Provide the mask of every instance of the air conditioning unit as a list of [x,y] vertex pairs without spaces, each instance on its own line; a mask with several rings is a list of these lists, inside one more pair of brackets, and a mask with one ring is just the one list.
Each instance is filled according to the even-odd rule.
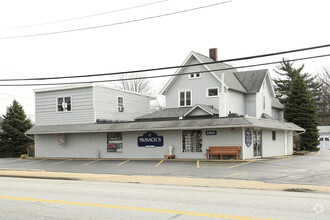
[[123,112],[124,111],[124,107],[122,106],[118,106],[118,110],[119,112]]

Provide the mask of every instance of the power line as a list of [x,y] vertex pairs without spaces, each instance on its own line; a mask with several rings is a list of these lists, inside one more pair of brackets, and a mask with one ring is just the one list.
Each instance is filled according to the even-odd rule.
[[235,58],[224,60],[201,63],[185,65],[172,66],[166,67],[162,67],[146,69],[128,71],[114,72],[97,74],[81,75],[70,76],[54,77],[36,78],[6,79],[0,79],[0,81],[4,82],[7,81],[7,82],[12,81],[36,81],[47,80],[60,79],[81,78],[94,77],[103,76],[118,75],[136,73],[142,73],[154,71],[159,71],[173,69],[183,68],[197,66],[212,64],[228,62],[239,61],[253,59],[266,57],[280,55],[305,51],[319,49],[323,48],[330,47],[330,44],[326,44],[324,45],[315,46],[291,50],[276,52],[265,54],[256,55],[244,57]]
[[83,16],[66,19],[48,22],[30,25],[14,27],[8,28],[0,29],[0,31],[7,30],[13,30],[17,29],[28,28],[32,27],[41,26],[58,23],[61,23],[69,21],[83,19],[97,16],[114,13],[129,10],[139,8],[156,4],[162,3],[167,1],[169,0],[160,0],[162,1],[158,1],[140,5],[133,6],[131,7],[114,10],[100,13]]
[[[174,76],[187,75],[195,73],[207,73],[221,71],[236,69],[248,68],[253,67],[262,66],[280,63],[284,61],[273,61],[275,62],[271,62],[256,64],[247,65],[243,66],[226,68],[209,70],[201,71],[197,71],[184,73],[172,74],[161,75],[151,76],[136,77],[130,78],[120,79],[104,80],[100,80],[84,82],[74,82],[54,83],[46,83],[42,84],[38,83],[33,84],[0,84],[0,86],[35,86],[56,85],[64,85],[85,84],[95,83],[108,82],[113,82],[126,80],[130,80],[147,79],[160,78]],[[325,54],[323,55],[313,56],[301,58],[287,60],[285,61],[291,62],[305,60],[319,58],[326,57],[330,56],[330,54]]]
[[1,40],[6,39],[24,38],[31,37],[42,36],[60,34],[88,30],[102,28],[119,25],[142,21],[159,18],[178,14],[189,12],[206,8],[213,7],[218,5],[228,3],[232,1],[230,0],[231,1],[226,1],[208,5],[183,10],[169,13],[147,17],[136,19],[120,22],[109,24],[102,25],[75,29],[60,31],[51,32],[35,34],[24,35],[20,35],[3,37],[0,38]]

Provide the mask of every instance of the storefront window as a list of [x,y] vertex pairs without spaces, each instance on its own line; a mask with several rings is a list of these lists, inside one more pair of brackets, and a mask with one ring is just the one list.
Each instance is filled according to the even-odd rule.
[[202,152],[202,131],[200,130],[185,130],[187,131],[182,131],[183,138],[183,152]]
[[115,132],[111,133],[107,133],[107,152],[122,152],[122,133],[120,132]]

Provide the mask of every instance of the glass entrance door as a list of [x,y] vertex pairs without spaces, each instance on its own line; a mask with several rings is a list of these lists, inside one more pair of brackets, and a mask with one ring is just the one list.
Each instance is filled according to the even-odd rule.
[[262,155],[262,140],[261,142],[262,135],[262,131],[260,130],[254,130],[253,133],[253,145],[254,157],[261,157]]

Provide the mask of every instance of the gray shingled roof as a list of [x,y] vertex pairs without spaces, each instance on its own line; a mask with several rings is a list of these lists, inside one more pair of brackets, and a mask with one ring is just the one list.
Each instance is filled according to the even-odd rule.
[[[227,64],[223,63],[217,63],[213,64],[207,64],[203,66],[207,66],[210,70],[220,69],[224,69],[231,68],[230,70],[212,71],[221,82],[221,73],[224,72],[224,76],[225,86],[226,84],[229,88],[230,89],[246,93],[247,92],[246,90],[239,81],[234,74],[234,73],[238,71],[233,67]],[[208,57],[203,55],[196,52],[193,52],[193,53],[202,63],[213,62],[214,62],[214,60]]]
[[36,125],[27,132],[27,134],[48,134],[71,133],[87,133],[110,132],[142,131],[153,130],[151,131],[164,130],[172,130],[195,129],[210,129],[221,128],[244,127],[252,127],[272,129],[296,131],[304,131],[304,129],[292,123],[282,122],[275,120],[261,119],[246,117],[224,118],[201,119],[189,119],[177,120],[155,121],[141,121],[117,123],[101,124],[94,123],[90,124],[57,125]]
[[153,119],[158,119],[175,118],[184,117],[184,115],[197,106],[199,106],[205,109],[205,110],[214,114],[218,114],[218,110],[213,108],[212,107],[212,106],[197,104],[199,105],[197,105],[190,107],[171,108],[167,108],[160,111],[155,112],[136,118],[136,120]]
[[264,70],[256,70],[250,71],[236,72],[234,73],[235,75],[242,84],[248,93],[254,93],[259,92],[265,77],[268,70],[266,69],[262,69]]

